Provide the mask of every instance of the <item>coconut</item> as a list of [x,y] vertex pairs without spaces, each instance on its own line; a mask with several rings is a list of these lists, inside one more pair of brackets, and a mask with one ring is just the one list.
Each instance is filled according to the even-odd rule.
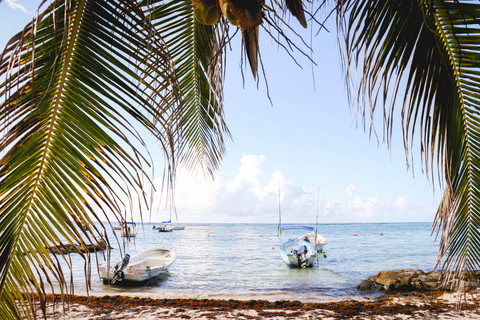
[[233,25],[237,26],[239,25],[237,17],[230,8],[228,2],[225,0],[219,0],[220,6],[222,12],[225,16],[228,21]]
[[206,1],[202,1],[200,2],[193,2],[194,8],[194,15],[198,22],[205,25],[210,25],[214,24],[218,22],[223,12],[220,11],[216,2]]

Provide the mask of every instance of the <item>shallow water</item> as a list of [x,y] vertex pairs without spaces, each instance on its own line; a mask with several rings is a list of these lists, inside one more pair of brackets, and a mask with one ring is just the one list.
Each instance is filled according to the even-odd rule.
[[[299,300],[305,302],[316,302],[355,298],[372,295],[358,292],[355,287],[363,280],[383,270],[394,269],[421,269],[425,271],[433,270],[438,249],[438,244],[431,235],[431,223],[391,223],[389,224],[323,224],[318,226],[318,232],[326,238],[328,243],[325,247],[327,258],[321,258],[319,265],[306,269],[290,268],[283,263],[278,248],[280,239],[277,235],[277,225],[257,224],[186,224],[185,230],[177,230],[167,233],[160,233],[152,229],[153,224],[137,224],[137,237],[126,246],[126,251],[131,255],[153,247],[164,246],[176,250],[178,256],[169,273],[154,280],[141,287],[129,288],[104,285],[98,277],[95,262],[92,263],[92,286],[90,294],[126,294],[159,298],[193,298]],[[75,294],[85,294],[84,261],[77,255],[72,255]],[[122,245],[115,242],[112,231],[107,234],[113,247],[111,260],[113,264],[122,256],[119,249]],[[99,256],[100,264],[104,263],[103,257]],[[121,242],[120,231],[116,231],[118,237]]]

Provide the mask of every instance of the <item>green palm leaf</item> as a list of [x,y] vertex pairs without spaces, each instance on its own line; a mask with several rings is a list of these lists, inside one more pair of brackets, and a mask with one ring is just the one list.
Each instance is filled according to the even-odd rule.
[[404,89],[402,115],[407,161],[411,138],[418,128],[426,170],[437,165],[446,179],[444,196],[436,216],[436,229],[442,236],[437,264],[444,262],[445,269],[457,271],[461,276],[465,270],[480,269],[480,234],[479,230],[480,216],[480,168],[478,164],[479,145],[480,141],[478,121],[480,87],[479,89],[480,30],[477,19],[480,13],[480,5],[471,2],[445,1],[348,1],[339,16],[348,22],[340,26],[345,36],[346,65],[354,69],[361,64],[361,77],[356,94],[363,109],[369,104],[372,116],[378,103],[386,103],[390,96],[392,103],[384,108],[386,139],[390,141],[395,103],[400,89]]
[[224,74],[222,58],[227,39],[228,28],[225,20],[214,26],[208,26],[200,24],[195,19],[191,0],[174,0],[154,5],[150,4],[150,18],[165,41],[173,61],[182,93],[183,99],[181,107],[183,117],[181,134],[185,137],[181,155],[183,164],[192,169],[199,165],[209,173],[213,174],[213,169],[218,168],[222,162],[225,151],[224,142],[224,135],[230,136],[223,118],[223,78]]
[[[0,106],[1,128],[0,197],[0,291],[1,296],[0,317],[6,319],[25,317],[33,317],[30,296],[35,293],[42,297],[45,278],[49,282],[52,275],[60,284],[62,293],[67,291],[65,277],[56,260],[44,247],[59,243],[82,244],[94,243],[101,230],[93,228],[92,219],[99,221],[111,212],[121,221],[124,206],[123,196],[133,202],[131,191],[136,188],[143,189],[144,168],[150,162],[142,156],[142,139],[133,127],[142,127],[159,139],[163,146],[168,168],[175,169],[175,153],[182,148],[178,126],[181,120],[177,102],[176,78],[164,42],[135,3],[131,1],[82,1],[58,1],[46,6],[38,18],[10,41],[0,59],[0,76],[7,80],[0,85],[2,100]],[[17,306],[15,300],[23,302]]]
[[[452,70],[450,79],[454,85],[451,90],[455,109],[446,128],[445,155],[445,174],[447,178],[446,191],[436,218],[438,229],[444,229],[439,255],[447,254],[445,264],[447,268],[461,271],[466,270],[472,271],[480,268],[480,169],[478,165],[480,157],[480,135],[478,114],[480,110],[480,89],[478,85],[480,78],[479,70],[480,66],[480,26],[477,19],[480,15],[480,5],[471,2],[457,3],[453,1],[435,3],[435,20],[440,38],[445,48]],[[439,112],[446,112],[442,108]]]

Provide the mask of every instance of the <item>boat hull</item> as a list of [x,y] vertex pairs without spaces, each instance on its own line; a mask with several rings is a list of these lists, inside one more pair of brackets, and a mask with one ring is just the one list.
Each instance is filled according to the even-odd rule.
[[286,241],[281,244],[280,248],[280,252],[283,260],[286,265],[293,267],[301,267],[301,260],[295,253],[301,246],[305,246],[307,248],[307,252],[305,257],[307,262],[307,267],[311,267],[314,263],[317,256],[314,246],[310,243],[300,239],[294,238],[296,239],[291,239]]
[[171,232],[175,229],[174,228],[171,224],[165,224],[167,225],[162,225],[155,228],[159,232]]
[[[139,285],[143,284],[149,280],[167,272],[169,268],[176,259],[176,253],[171,249],[160,247],[144,251],[132,257],[123,272],[125,277],[120,281],[116,281],[115,285]],[[98,267],[99,276],[104,284],[109,284],[113,278],[115,273],[114,264],[105,264]]]

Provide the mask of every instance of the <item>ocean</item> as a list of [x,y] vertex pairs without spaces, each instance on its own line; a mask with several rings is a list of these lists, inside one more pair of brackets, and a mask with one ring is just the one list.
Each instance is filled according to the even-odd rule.
[[[137,223],[137,237],[125,245],[126,252],[132,255],[147,249],[159,246],[169,247],[177,251],[177,259],[168,272],[140,287],[123,287],[104,285],[98,276],[94,254],[92,261],[92,271],[90,295],[110,295],[125,294],[143,297],[162,298],[233,299],[297,300],[304,302],[323,302],[370,297],[377,294],[360,292],[355,288],[361,281],[383,270],[414,269],[429,271],[434,269],[439,244],[431,234],[431,223],[380,223],[358,224],[318,224],[318,233],[324,236],[328,242],[324,249],[328,258],[321,257],[318,264],[311,268],[301,269],[287,267],[282,260],[278,249],[281,238],[277,235],[277,225],[271,224],[185,224],[185,230],[162,233],[152,229],[155,223]],[[72,269],[75,294],[86,294],[83,257],[72,253]],[[116,263],[123,253],[121,231],[109,231],[107,235],[113,248],[111,262]],[[98,254],[99,264],[105,263],[103,255]]]

